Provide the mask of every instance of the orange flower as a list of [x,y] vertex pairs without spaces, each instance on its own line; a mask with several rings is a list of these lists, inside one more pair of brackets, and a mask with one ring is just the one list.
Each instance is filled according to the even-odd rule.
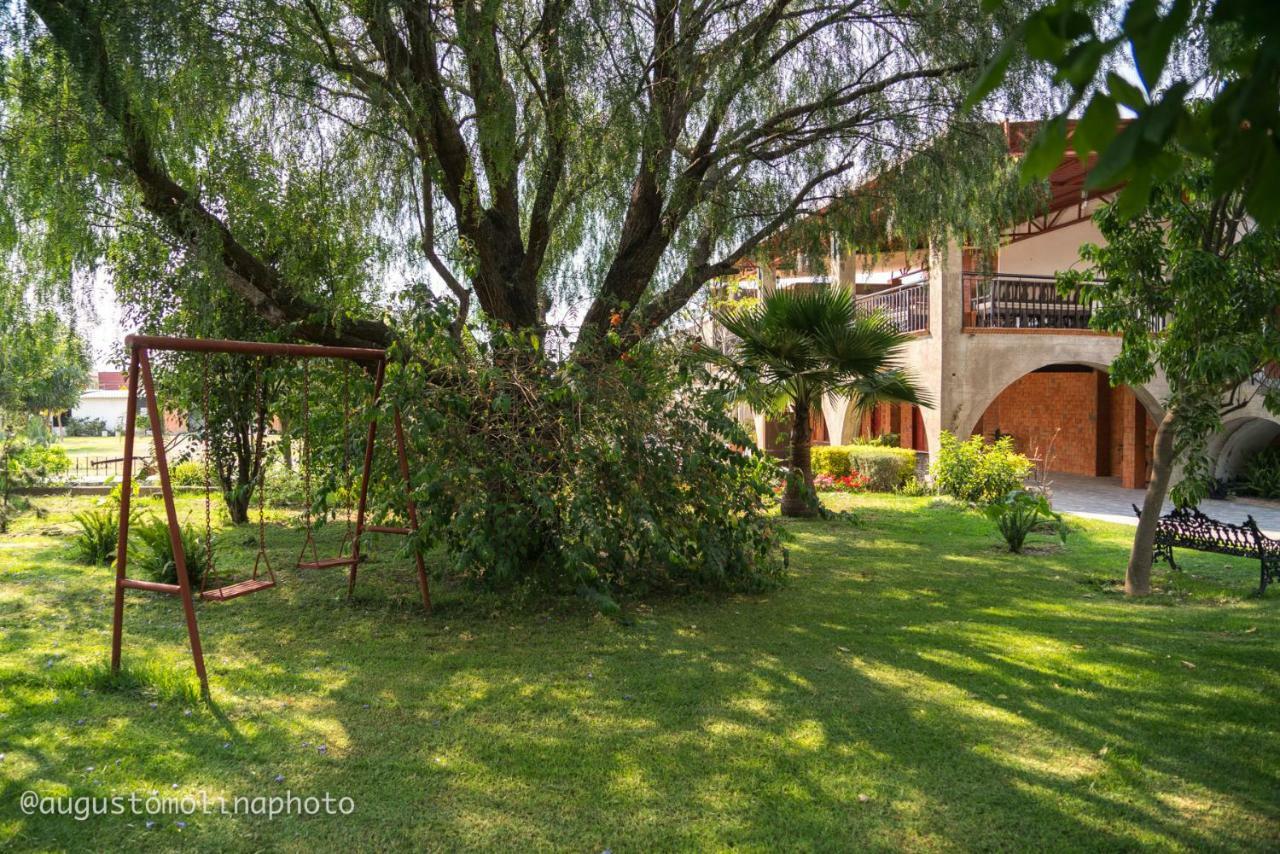
[[610,321],[611,327],[616,328],[620,326],[623,319],[621,313],[616,311],[611,314]]

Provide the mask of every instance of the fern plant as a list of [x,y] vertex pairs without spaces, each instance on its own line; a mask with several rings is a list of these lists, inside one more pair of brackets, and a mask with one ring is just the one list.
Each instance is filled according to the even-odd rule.
[[100,508],[98,509],[78,512],[72,515],[79,529],[73,536],[73,549],[79,562],[92,565],[109,564],[114,557],[117,549],[119,520],[118,509]]
[[[167,523],[164,519],[151,517],[132,526],[131,532],[129,561],[155,581],[172,584],[178,583],[176,565]],[[208,566],[204,535],[192,526],[182,525],[179,530],[189,578],[192,585],[198,587]]]

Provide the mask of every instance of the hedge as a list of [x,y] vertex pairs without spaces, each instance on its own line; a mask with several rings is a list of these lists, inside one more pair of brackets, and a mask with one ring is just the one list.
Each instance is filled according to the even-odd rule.
[[916,453],[909,449],[859,444],[842,446],[819,446],[811,449],[811,460],[814,474],[825,474],[835,477],[843,477],[855,470],[868,479],[867,490],[889,492],[899,488],[915,473]]

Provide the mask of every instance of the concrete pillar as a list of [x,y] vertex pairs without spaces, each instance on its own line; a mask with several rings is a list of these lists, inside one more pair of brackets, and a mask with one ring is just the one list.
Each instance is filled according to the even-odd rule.
[[964,412],[963,391],[956,382],[958,373],[965,370],[963,359],[963,309],[961,297],[962,265],[962,248],[958,242],[950,240],[944,245],[931,244],[929,252],[929,334],[913,343],[908,349],[913,351],[907,363],[917,367],[917,377],[934,402],[932,407],[921,409],[930,455],[936,454],[940,446],[940,435],[943,430],[955,431],[958,419]]
[[768,264],[762,264],[760,268],[760,283],[761,297],[766,297],[774,293],[776,289],[777,278],[776,271]]

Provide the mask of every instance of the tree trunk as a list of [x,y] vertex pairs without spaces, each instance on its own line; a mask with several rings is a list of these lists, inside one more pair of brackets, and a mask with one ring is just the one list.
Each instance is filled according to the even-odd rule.
[[1155,532],[1168,489],[1174,462],[1174,412],[1171,408],[1165,414],[1158,425],[1154,440],[1152,475],[1147,487],[1126,573],[1125,592],[1127,596],[1146,596],[1151,594],[1151,570],[1153,558]]
[[810,408],[806,401],[796,400],[793,411],[793,422],[790,440],[790,468],[781,505],[782,515],[792,517],[810,517],[816,515],[817,509],[814,497],[810,450],[811,442],[809,418]]

